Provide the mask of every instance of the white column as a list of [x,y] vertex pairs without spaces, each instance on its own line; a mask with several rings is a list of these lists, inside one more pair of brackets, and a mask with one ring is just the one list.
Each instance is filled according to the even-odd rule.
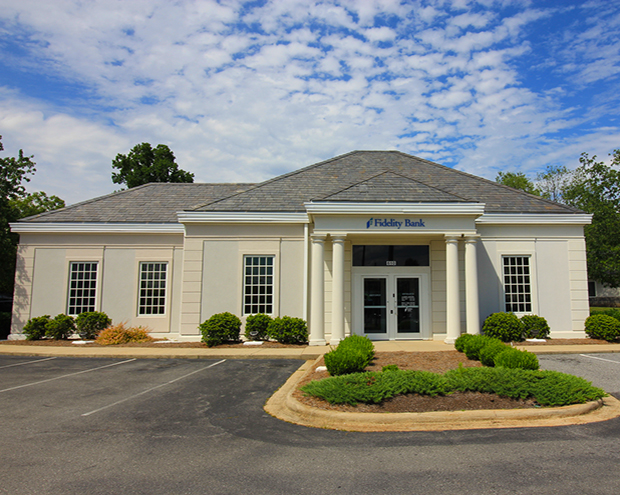
[[312,264],[311,275],[310,328],[309,345],[325,345],[324,322],[324,249],[325,235],[312,235],[312,257],[311,262]]
[[468,236],[465,240],[465,270],[466,292],[466,331],[470,334],[479,334],[481,329],[480,323],[479,304],[479,297],[478,282],[476,245],[479,236]]
[[344,337],[344,279],[345,275],[344,262],[344,248],[345,236],[332,236],[333,250],[333,270],[332,293],[332,327],[330,345],[337,345]]
[[458,251],[458,236],[446,236],[446,325],[447,335],[444,343],[453,344],[460,335],[460,309]]

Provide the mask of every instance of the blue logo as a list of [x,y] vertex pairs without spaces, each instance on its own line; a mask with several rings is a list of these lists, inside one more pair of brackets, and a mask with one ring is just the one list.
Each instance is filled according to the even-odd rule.
[[373,222],[373,218],[371,217],[367,223],[367,227],[365,228],[369,229],[371,226]]

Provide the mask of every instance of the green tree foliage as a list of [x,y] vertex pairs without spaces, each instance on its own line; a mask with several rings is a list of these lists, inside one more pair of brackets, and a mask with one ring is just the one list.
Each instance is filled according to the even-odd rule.
[[[24,184],[30,181],[30,176],[36,172],[35,164],[32,160],[33,156],[25,156],[22,150],[19,150],[18,158],[12,157],[0,158],[0,293],[7,294],[12,294],[14,281],[16,252],[19,239],[19,235],[11,233],[9,223],[24,217],[65,206],[63,201],[55,196],[48,197],[44,192],[30,194],[26,193]],[[0,152],[3,148],[0,135]]]
[[521,172],[499,172],[495,180],[498,183],[506,186],[521,190],[531,194],[540,195],[540,192],[531,180]]
[[[153,149],[149,143],[142,143],[133,147],[127,155],[118,154],[112,162],[112,181],[117,184],[124,184],[130,189],[145,184],[153,182],[182,183],[192,183],[195,174],[179,169],[175,161],[175,156],[168,146],[160,144]],[[114,169],[119,171],[114,173]]]
[[566,187],[563,193],[564,202],[593,215],[592,223],[584,228],[587,248],[587,260],[589,277],[599,281],[608,286],[616,287],[620,286],[620,173],[615,167],[620,166],[620,149],[615,149],[612,155],[611,165],[596,160],[596,156],[589,157],[587,153],[583,153],[580,158],[581,165],[575,170],[572,180]]

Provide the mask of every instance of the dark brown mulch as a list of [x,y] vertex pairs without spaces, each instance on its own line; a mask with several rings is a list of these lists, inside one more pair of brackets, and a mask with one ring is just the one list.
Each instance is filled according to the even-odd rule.
[[[332,405],[322,399],[304,395],[298,388],[294,393],[295,398],[306,405],[320,409],[347,412],[420,412],[527,408],[537,407],[533,400],[518,400],[502,397],[492,394],[473,392],[458,392],[445,396],[432,397],[409,394],[397,396],[380,404],[360,404],[356,406],[344,405]],[[378,352],[374,361],[366,370],[373,371],[380,371],[384,365],[395,364],[401,369],[429,371],[437,373],[443,373],[451,369],[457,369],[460,363],[464,367],[481,367],[481,362],[468,360],[465,355],[456,351],[440,351],[438,352],[396,352],[384,353]],[[300,382],[299,387],[310,381],[323,379],[329,376],[326,371],[312,371]],[[322,358],[313,368],[324,365]]]

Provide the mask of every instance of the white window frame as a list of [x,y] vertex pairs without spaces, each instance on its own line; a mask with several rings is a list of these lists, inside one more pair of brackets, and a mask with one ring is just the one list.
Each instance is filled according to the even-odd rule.
[[[276,256],[272,254],[243,254],[242,283],[243,290],[242,299],[242,315],[246,316],[261,313],[271,315],[275,314],[276,292],[276,281],[275,276]],[[265,273],[260,273],[261,269],[260,258],[270,259],[272,264],[265,264]],[[247,260],[256,258],[260,259],[258,265],[248,265]],[[251,300],[248,304],[247,298],[258,298],[258,301]],[[264,295],[260,293],[260,287],[265,287]],[[262,303],[260,299],[262,295],[266,298]],[[271,283],[267,282],[267,277],[271,277]],[[268,267],[271,267],[271,274],[268,274]],[[256,305],[259,311],[252,311]],[[272,289],[269,295],[267,288]],[[260,277],[266,277],[263,282]],[[253,289],[248,294],[248,288]],[[270,296],[271,302],[266,301]],[[248,274],[248,268],[252,270]],[[270,305],[270,311],[266,311]],[[248,277],[251,279],[248,284]],[[254,288],[259,290],[254,292]],[[250,305],[250,311],[247,310]]]
[[[69,261],[67,296],[67,315],[75,316],[81,313],[86,312],[97,311],[98,306],[99,272],[100,261],[83,260],[85,261]],[[94,274],[94,286],[86,289],[79,286],[80,278],[73,278],[74,273],[78,274],[82,273]],[[92,294],[85,298],[76,296],[72,297],[72,290],[78,291],[83,290],[93,290]],[[74,272],[73,267],[77,265],[94,265],[94,271],[92,268],[87,272],[84,270]],[[93,304],[79,304],[71,304],[71,299],[88,299],[93,301]],[[87,280],[93,280],[92,278],[82,278],[82,281]],[[72,287],[74,280],[76,283],[76,287]]]
[[[502,311],[518,314],[531,314],[535,312],[534,269],[533,256],[529,254],[502,254],[500,268],[501,272],[502,290]],[[505,265],[505,260],[510,258],[521,259],[527,259],[527,274],[524,269],[520,274],[518,268],[525,268],[525,265],[515,264],[515,273],[510,273],[506,274],[505,267],[510,265]],[[525,295],[523,301],[507,301],[507,297],[515,298],[521,294]],[[511,286],[516,288],[516,292],[507,291],[507,286]],[[511,277],[508,282],[505,277]],[[530,287],[527,292],[525,286]],[[515,311],[514,305],[518,306]],[[520,281],[519,277],[524,277]],[[507,305],[511,305],[510,310]],[[529,295],[529,301],[526,300]],[[523,310],[520,306],[523,305]],[[522,291],[519,289],[523,287]]]
[[[165,316],[167,312],[167,307],[169,280],[169,263],[166,261],[140,261],[138,272],[138,289],[137,312],[137,317],[152,317]],[[159,285],[156,287],[143,286],[143,282],[148,285],[149,278],[143,278],[143,274],[149,274],[148,266],[153,265],[152,273],[160,276],[164,272],[164,287],[159,286],[162,279],[158,277],[153,278],[153,285]],[[159,294],[156,296],[147,292],[143,295],[143,291],[150,291],[163,291],[163,297]],[[148,312],[145,310],[156,308],[161,312]],[[158,305],[153,303],[152,299],[159,299]],[[155,271],[155,265],[158,265],[160,269]],[[143,267],[147,267],[147,271],[143,271]],[[150,299],[150,305],[146,301]],[[160,270],[163,265],[164,271]],[[141,303],[144,298],[145,304]],[[145,312],[141,312],[144,307]]]

